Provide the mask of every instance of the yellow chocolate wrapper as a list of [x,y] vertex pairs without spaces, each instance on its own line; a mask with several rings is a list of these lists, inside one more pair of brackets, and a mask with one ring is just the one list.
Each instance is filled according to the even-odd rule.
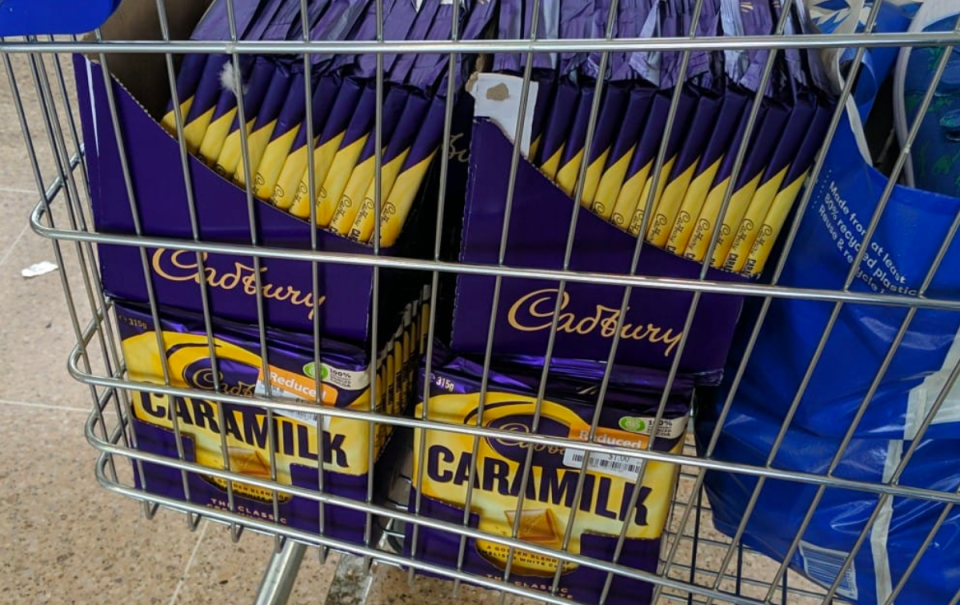
[[800,176],[781,190],[775,197],[761,226],[757,231],[757,236],[742,270],[752,276],[758,275],[762,272],[776,241],[797,198],[809,171],[804,171]]
[[724,263],[724,268],[730,271],[741,272],[743,269],[758,232],[784,180],[789,169],[789,164],[757,189],[743,218]]
[[602,218],[610,221],[618,198],[631,160],[636,147],[635,145],[623,157],[606,168],[598,184],[594,200],[591,206],[593,212]]
[[722,155],[703,172],[693,178],[686,191],[675,222],[671,231],[665,249],[674,253],[682,255],[693,233],[696,221],[699,216],[715,177],[723,161]]

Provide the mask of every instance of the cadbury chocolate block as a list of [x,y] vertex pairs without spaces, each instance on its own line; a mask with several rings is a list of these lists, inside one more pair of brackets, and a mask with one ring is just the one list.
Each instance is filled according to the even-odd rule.
[[761,227],[770,207],[803,143],[808,131],[813,125],[817,108],[815,98],[797,98],[781,140],[774,151],[744,216],[724,264],[726,270],[738,272],[742,271],[757,235],[757,230]]
[[207,128],[213,115],[221,90],[221,72],[230,59],[225,55],[211,55],[205,65],[196,91],[193,96],[189,112],[185,115],[183,131],[188,151],[192,154],[196,154],[199,150]]
[[[269,141],[264,149],[262,157],[256,170],[254,182],[256,196],[261,199],[271,199],[274,195],[276,185],[282,169],[305,118],[306,104],[305,87],[308,83],[303,72],[299,70],[291,79],[289,89]],[[315,91],[316,86],[310,86],[310,91]]]
[[740,121],[748,102],[748,97],[740,91],[728,90],[724,95],[722,108],[714,129],[698,161],[697,168],[684,194],[683,199],[666,243],[665,249],[676,254],[682,255],[695,227],[695,223],[721,165],[731,139]]
[[630,97],[629,88],[611,83],[605,90],[604,96],[592,140],[589,144],[590,151],[589,158],[589,165],[586,171],[581,202],[586,207],[592,207],[595,200],[601,177],[610,155],[618,131],[623,127],[624,117]]
[[541,170],[551,179],[555,179],[561,163],[567,137],[570,132],[572,124],[571,116],[575,115],[579,102],[580,91],[576,84],[563,77],[557,86],[555,95],[550,112],[550,117],[543,128],[542,143],[539,150]]
[[[386,199],[403,167],[431,104],[427,98],[417,93],[411,93],[404,109],[403,119],[399,121],[393,134],[390,138],[382,157],[381,174],[381,201]],[[376,194],[375,174],[371,176],[363,197],[363,201],[347,236],[352,240],[367,243],[374,232],[376,208],[375,200]]]
[[721,114],[722,98],[703,92],[700,97],[686,139],[671,168],[662,194],[656,204],[656,209],[650,221],[646,236],[648,240],[658,247],[664,247],[698,163],[704,147],[714,129]]
[[[375,133],[376,123],[374,128],[366,137],[366,141],[344,188],[329,228],[344,236],[348,236],[363,202],[365,193],[375,176],[376,166],[376,138]],[[383,159],[382,154],[390,140],[402,117],[409,98],[409,92],[402,88],[396,87],[391,89],[384,100],[381,116],[381,163]]]
[[595,195],[592,211],[605,220],[610,220],[625,177],[637,145],[642,130],[645,125],[656,91],[646,87],[636,87],[631,91],[623,120],[610,153]]
[[[291,90],[291,83],[296,81],[295,74],[281,62],[277,62],[266,94],[246,141],[250,174],[256,175],[264,153],[276,127],[278,119],[284,107]],[[247,181],[247,175],[243,160],[238,165],[233,179],[239,186],[244,187]],[[298,90],[293,93],[303,93],[303,82],[301,77]],[[256,192],[256,182],[253,188]]]
[[586,133],[589,124],[592,104],[596,91],[596,83],[588,82],[581,86],[576,112],[573,117],[571,127],[564,144],[558,171],[556,175],[556,183],[569,196],[573,195],[583,159],[586,141]]
[[[521,509],[518,495],[529,444],[497,438],[480,438],[476,457],[472,456],[473,437],[439,430],[415,430],[414,477],[423,472],[421,515],[459,524],[464,520],[470,466],[477,465],[471,498],[471,526],[490,535],[489,539],[467,538],[462,570],[479,576],[502,578],[509,549],[496,538],[512,535],[515,521],[519,521],[517,539],[541,547],[558,549],[568,535],[570,553],[611,562],[623,524],[628,527],[617,563],[642,571],[656,571],[661,538],[678,477],[678,465],[659,462],[647,463],[635,507],[629,508],[640,468],[639,460],[622,452],[629,450],[681,451],[690,391],[675,390],[661,424],[653,431],[659,392],[654,384],[637,378],[629,382],[636,400],[621,408],[612,397],[605,401],[593,440],[619,449],[589,455],[580,502],[574,502],[574,492],[587,456],[574,442],[588,441],[597,401],[574,394],[581,381],[553,375],[536,421],[537,388],[525,388],[525,377],[504,368],[493,369],[482,415],[479,410],[482,365],[463,358],[436,362],[429,382],[428,420],[459,425],[480,425],[488,429],[538,434],[574,441],[570,446],[538,449],[533,459]],[[517,548],[507,582],[536,590],[549,585],[560,565],[560,596],[591,604],[600,598],[607,575],[604,571]],[[456,533],[422,527],[415,553],[408,535],[405,552],[416,559],[457,569],[460,538]],[[616,576],[607,602],[619,605],[651,602],[652,584]],[[600,362],[576,368],[599,383],[604,367]],[[611,390],[615,392],[626,385],[614,384]],[[423,446],[424,458],[417,457]]]
[[[429,31],[440,5],[440,0],[424,0],[420,5],[415,19],[407,34],[407,41],[419,41],[426,40]],[[405,53],[396,57],[387,75],[388,81],[397,84],[404,84],[418,55],[414,53]]]
[[241,127],[245,128],[248,137],[253,127],[262,104],[267,95],[277,65],[267,57],[257,57],[249,79],[246,83],[242,102],[245,124],[241,126],[239,111],[235,116],[229,132],[225,138],[214,168],[215,172],[231,180],[242,160],[242,142]]
[[[172,422],[177,418],[187,461],[267,480],[271,478],[271,452],[275,461],[280,518],[274,518],[272,490],[238,481],[231,482],[238,513],[314,532],[319,531],[318,503],[282,491],[283,484],[318,490],[318,463],[322,457],[325,493],[360,501],[366,500],[367,471],[377,463],[392,432],[392,425],[378,423],[374,437],[374,459],[369,459],[370,423],[309,413],[310,405],[362,410],[370,409],[369,350],[325,338],[320,344],[321,368],[316,367],[312,335],[268,329],[268,371],[263,369],[258,329],[250,326],[217,321],[212,339],[217,352],[216,363],[210,357],[206,330],[201,316],[183,313],[162,316],[160,327],[165,350],[158,350],[157,328],[148,309],[121,303],[117,305],[121,343],[130,380],[165,385],[163,366],[168,366],[171,386],[212,391],[215,370],[224,394],[265,397],[302,403],[308,409],[274,411],[273,441],[268,433],[266,409],[254,405],[223,404],[201,397],[171,397],[144,391],[131,394],[139,448],[174,459],[178,456]],[[334,505],[325,505],[325,535],[356,543],[363,541],[365,514]],[[156,463],[144,465],[144,474],[136,476],[138,485],[150,492],[186,501],[179,471]],[[227,481],[199,473],[189,473],[190,502],[218,509],[228,509]],[[377,410],[385,411],[388,403],[383,389],[378,389]],[[322,377],[319,396],[317,392],[317,375]]]

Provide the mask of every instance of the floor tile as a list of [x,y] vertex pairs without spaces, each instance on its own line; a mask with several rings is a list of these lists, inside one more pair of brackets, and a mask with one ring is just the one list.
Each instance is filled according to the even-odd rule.
[[4,586],[0,601],[15,603],[112,603],[167,604],[198,537],[188,530],[182,516],[163,511],[150,523],[142,517],[139,504],[100,488],[93,473],[96,453],[82,437],[86,415],[78,412],[0,405],[0,435],[5,445],[5,463],[0,469],[0,483],[8,488],[0,499],[0,572]]
[[[5,318],[3,331],[7,346],[0,348],[0,366],[4,369],[0,381],[0,399],[82,407],[87,409],[91,404],[89,388],[73,380],[66,371],[67,358],[76,341],[61,281],[61,275],[67,276],[81,323],[84,328],[91,315],[74,245],[62,244],[64,266],[57,271],[33,278],[25,278],[20,275],[23,268],[42,261],[57,262],[51,242],[28,232],[0,265],[0,306]],[[95,369],[102,374],[97,351],[97,339],[90,348]]]
[[[177,605],[218,603],[252,603],[263,574],[274,548],[274,538],[252,532],[244,532],[238,543],[232,543],[227,526],[211,523],[204,533],[203,538],[173,602]],[[317,548],[308,548],[300,567],[288,605],[298,605],[312,603],[322,603],[335,574],[339,558],[336,554],[329,555],[326,564],[320,565]]]

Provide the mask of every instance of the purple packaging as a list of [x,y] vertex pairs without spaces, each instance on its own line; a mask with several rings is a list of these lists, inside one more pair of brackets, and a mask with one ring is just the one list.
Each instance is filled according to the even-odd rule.
[[538,70],[533,76],[538,85],[538,92],[534,108],[533,123],[531,129],[531,141],[528,159],[535,163],[539,163],[540,148],[546,123],[551,110],[551,106],[557,90],[557,81],[555,72]]
[[[199,150],[196,155],[207,165],[212,166],[216,163],[225,140],[230,131],[238,113],[237,105],[236,82],[230,82],[230,86],[222,88]],[[254,68],[257,63],[253,57],[241,57],[239,62],[241,70],[241,82],[248,81]],[[267,69],[270,64],[261,62],[261,69]],[[228,72],[224,79],[233,80],[230,76],[233,72]],[[224,76],[223,71],[220,76]]]
[[[402,169],[417,135],[431,105],[431,101],[421,94],[413,93],[409,96],[403,112],[404,119],[400,120],[383,153],[381,169],[381,202],[385,201]],[[363,198],[363,202],[348,235],[351,240],[362,242],[368,242],[374,230],[375,224],[375,184],[372,178]]]
[[[254,192],[259,199],[271,199],[274,195],[277,182],[286,159],[305,119],[306,103],[304,88],[307,84],[304,72],[298,70],[291,79],[288,92],[276,121],[275,127],[265,148],[254,178]],[[311,86],[311,91],[315,90],[317,86]],[[314,77],[314,83],[320,78]]]
[[[662,91],[654,97],[645,129],[637,142],[635,151],[630,162],[615,206],[611,218],[613,224],[635,236],[639,233],[647,207],[647,199],[643,194],[650,185],[654,164],[661,145],[672,99],[672,91]],[[684,88],[679,100],[674,122],[667,145],[665,158],[669,161],[677,154],[697,103],[696,97],[688,90]]]
[[[429,31],[440,5],[440,0],[424,0],[417,12],[416,18],[407,35],[407,40],[414,41],[426,40]],[[397,84],[404,84],[413,65],[418,55],[414,53],[406,53],[396,56],[387,75],[388,81]]]
[[[628,61],[633,70],[648,82],[659,87],[660,73],[661,51],[641,51],[630,54]],[[638,36],[645,39],[660,37],[660,21],[664,6],[664,0],[652,0],[652,4]]]
[[[559,32],[560,38],[565,40],[576,39],[588,39],[592,31],[592,20],[594,0],[566,0],[560,4],[560,18]],[[580,65],[586,58],[586,53],[576,52],[565,52],[560,54],[559,63],[560,76],[565,76],[577,71]]]
[[[329,227],[344,236],[349,236],[353,225],[362,204],[368,188],[375,176],[376,150],[375,124],[374,123],[346,183]],[[393,87],[384,99],[381,114],[381,142],[383,149],[387,147],[399,122],[404,117],[410,95],[409,91],[400,87]]]
[[[515,516],[521,515],[518,538],[538,547],[559,550],[569,533],[568,551],[598,561],[596,566],[562,563],[557,595],[584,603],[597,603],[608,576],[601,563],[616,559],[619,564],[654,574],[657,568],[661,535],[670,509],[679,470],[676,464],[648,462],[635,510],[628,509],[640,466],[639,460],[615,453],[592,453],[583,480],[584,489],[579,503],[573,500],[586,452],[574,447],[545,449],[534,455],[522,510],[518,496],[529,444],[493,438],[482,438],[474,460],[472,437],[440,430],[415,431],[414,476],[423,476],[419,515],[463,525],[467,500],[467,469],[476,461],[477,481],[473,484],[469,525],[497,537],[512,534]],[[474,361],[454,358],[444,363],[437,359],[430,377],[421,377],[421,390],[429,383],[429,406],[418,406],[432,421],[543,435],[584,442],[588,440],[597,402],[572,394],[576,382],[552,375],[535,421],[536,389],[506,370],[494,369],[480,415],[481,367]],[[609,396],[599,416],[593,442],[633,449],[678,452],[682,449],[691,390],[676,389],[669,398],[668,408],[650,443],[662,386],[656,378],[640,370],[629,382],[635,397],[629,405],[619,406]],[[415,552],[409,526],[404,555],[444,567],[459,570],[461,537],[456,533],[420,526]],[[482,577],[503,578],[509,548],[488,540],[466,537],[462,571]],[[541,590],[549,586],[558,566],[557,558],[516,548],[508,582],[518,586]],[[652,598],[653,584],[614,575],[607,602],[616,605],[649,604]],[[628,526],[621,548],[616,547],[623,524]],[[611,391],[626,390],[626,385],[612,384]],[[410,498],[412,511],[418,499],[415,491]],[[596,363],[592,370],[602,373],[602,364]],[[418,458],[422,445],[425,459]]]
[[[745,35],[744,24],[742,20],[740,0],[720,0],[721,29],[724,36],[731,37],[740,37]],[[731,82],[740,83],[748,67],[748,60],[746,50],[742,49],[728,49],[723,51],[724,57],[724,73]]]
[[[115,81],[112,87],[125,149],[119,148],[110,114],[92,108],[109,106],[101,65],[75,55],[75,75],[79,89],[91,92],[78,100],[84,139],[101,143],[87,150],[87,169],[94,222],[98,232],[134,236],[135,229],[121,156],[126,160],[143,236],[172,239],[169,245],[145,249],[155,299],[163,306],[197,312],[204,308],[200,284],[206,282],[210,310],[215,317],[238,322],[257,323],[258,309],[253,259],[247,255],[207,254],[205,275],[199,275],[195,252],[175,249],[178,244],[196,241],[190,230],[191,216],[185,198],[179,146],[143,108],[143,104]],[[277,328],[312,333],[317,314],[324,335],[363,343],[369,336],[372,304],[372,267],[288,259],[261,258],[261,271],[264,322]],[[245,192],[222,178],[191,155],[188,160],[201,240],[208,243],[250,244],[250,212]],[[104,290],[110,297],[137,302],[149,301],[138,246],[113,243],[97,249]],[[257,202],[252,207],[260,245],[269,248],[308,249],[312,237],[309,224],[268,204]],[[382,291],[380,310],[383,318],[413,290],[421,290],[426,273],[382,268],[380,272]],[[419,231],[432,221],[420,214],[408,225],[397,247],[382,249],[380,254],[418,257],[425,253],[423,242],[433,241]],[[371,249],[322,230],[316,234],[318,251],[370,255]],[[110,64],[119,73],[138,73],[135,57],[116,56]],[[318,296],[313,295],[314,271],[317,277]]]
[[[323,184],[325,178],[358,106],[369,87],[350,78],[344,78],[318,140],[310,156],[315,166],[315,185],[318,190]],[[309,175],[305,166],[292,204],[289,209],[292,214],[304,219],[310,219],[311,192],[309,190]]]
[[[276,64],[267,57],[257,57],[250,77],[246,84],[242,101],[245,123],[244,127],[249,134],[254,125],[261,106],[269,90],[269,86],[276,70]],[[235,173],[242,160],[242,142],[240,116],[238,111],[235,117],[229,132],[225,138],[215,165],[214,170],[224,178],[231,179]]]
[[[388,42],[405,40],[417,16],[417,12],[414,2],[410,0],[395,0],[390,13],[389,19],[385,20],[383,30],[383,39]],[[375,77],[377,64],[377,55],[372,53],[365,53],[356,56],[356,77],[363,79]],[[398,54],[385,54],[382,61],[384,73],[389,74]]]
[[[719,34],[720,19],[719,8],[719,0],[703,0],[702,6],[696,33],[696,37],[713,37]],[[711,51],[692,51],[690,57],[687,74],[687,79],[695,78],[709,72],[711,60]],[[696,0],[684,0],[681,6],[682,34],[688,34],[692,26],[693,13],[695,9]]]
[[[273,493],[266,488],[194,472],[188,473],[189,498],[185,492],[180,470],[157,463],[143,463],[142,473],[134,464],[136,487],[155,494],[216,509],[229,510],[229,489],[238,513],[354,543],[364,543],[365,513],[337,505],[324,505],[324,525],[321,532],[318,502],[282,491],[282,485],[318,490],[318,460],[323,460],[323,492],[363,503],[367,498],[368,469],[374,464],[377,477],[390,470],[391,456],[380,457],[392,432],[392,425],[378,424],[374,438],[374,459],[370,459],[371,428],[367,422],[325,417],[299,411],[274,411],[273,443],[268,435],[266,410],[260,407],[223,404],[200,397],[171,397],[146,391],[132,392],[133,425],[139,450],[174,460],[179,459],[173,417],[175,411],[186,461],[222,471],[229,461],[229,470],[261,480],[271,480],[271,458],[276,464],[278,518],[274,517]],[[171,387],[214,390],[212,374],[216,368],[224,392],[241,396],[266,396],[267,383],[274,399],[288,399],[299,403],[362,410],[370,409],[369,349],[326,339],[319,343],[322,369],[315,368],[313,336],[269,329],[267,341],[268,372],[263,370],[259,333],[254,327],[218,321],[212,333],[217,350],[217,364],[210,358],[203,318],[195,314],[163,315],[157,327],[148,309],[120,303],[116,307],[121,342],[130,380],[164,385],[164,357],[168,367]],[[377,409],[389,408],[385,388],[378,393]],[[322,371],[324,380],[318,397],[315,375]],[[163,335],[164,351],[157,349],[158,331]]]
[[649,111],[655,96],[654,89],[643,87],[635,87],[630,93],[624,117],[608,158],[604,171],[599,183],[592,208],[593,213],[606,220],[610,220],[642,130],[646,124]]
[[572,124],[570,117],[576,112],[579,102],[580,91],[576,84],[566,78],[562,78],[556,87],[556,92],[550,110],[550,117],[543,128],[542,141],[539,151],[541,169],[549,178],[554,179],[559,169],[566,140]]
[[[520,40],[523,30],[523,0],[502,0],[500,3],[499,20],[497,38],[501,40]],[[495,53],[493,61],[493,72],[504,72],[516,74],[521,72],[523,58],[520,53]]]
[[[617,38],[634,38],[639,36],[650,7],[650,0],[620,0],[618,3]],[[635,80],[636,76],[629,62],[630,52],[613,52],[611,56],[611,81]]]
[[[683,8],[681,2],[665,2],[661,15],[658,37],[667,38],[681,37],[685,34],[683,27],[681,12]],[[658,84],[661,89],[671,89],[678,83],[679,71],[682,55],[680,51],[660,53],[659,74]]]
[[[560,2],[541,2],[539,4],[539,12],[536,36],[537,40],[555,40],[559,38],[560,16]],[[534,53],[533,58],[533,69],[557,70],[557,53]],[[522,38],[531,40],[533,21],[533,2],[526,1],[524,5],[523,26]],[[522,54],[520,68],[525,68],[527,55]]]
[[556,177],[557,184],[569,195],[573,195],[583,158],[586,135],[590,118],[591,108],[596,91],[596,84],[589,82],[582,85],[581,88],[576,112],[573,116],[572,125],[564,143],[560,164]]
[[[346,39],[368,6],[368,0],[332,0],[330,5],[310,33],[310,40],[342,40]],[[334,55],[328,54],[313,54],[310,61],[315,65],[326,65],[335,59]]]
[[183,131],[188,151],[192,154],[196,154],[201,145],[204,135],[213,115],[215,107],[221,91],[221,72],[229,60],[227,55],[211,55],[205,64],[188,113],[183,117],[184,121]]
[[292,205],[297,193],[300,181],[305,172],[313,150],[322,133],[331,110],[338,97],[342,82],[341,78],[335,75],[323,75],[312,94],[313,142],[308,146],[308,133],[305,121],[295,137],[276,182],[271,200],[278,208],[287,209]]
[[[353,41],[375,41],[378,29],[377,8],[377,2],[371,0],[362,16],[356,24],[353,30],[344,38]],[[347,65],[351,64],[357,59],[357,55],[347,54],[343,54],[334,56],[330,70],[338,70]],[[392,8],[395,4],[395,0],[383,0],[382,5],[384,28],[390,21]]]
[[[744,35],[751,36],[769,35],[774,32],[775,26],[770,5],[768,0],[757,2],[750,0],[741,0],[741,17]],[[755,91],[759,88],[763,70],[769,55],[769,49],[752,49],[746,51],[747,66],[742,78],[739,83],[751,91]]]
[[[431,90],[446,69],[449,55],[444,53],[421,53],[416,56],[407,79],[406,84],[420,90]],[[427,34],[427,40],[451,40],[452,28],[453,4],[441,4]]]
[[[591,36],[592,39],[605,39],[607,32],[607,24],[612,7],[612,0],[595,0]],[[588,54],[586,60],[581,67],[581,73],[593,79],[599,79],[607,75],[600,75],[600,66],[602,53],[594,51]],[[614,19],[613,37],[616,38],[619,34],[619,21]]]
[[[460,261],[492,266],[498,264],[512,145],[495,124],[478,119],[474,126]],[[574,202],[526,160],[520,160],[505,263],[515,267],[561,270]],[[630,299],[615,362],[666,370],[673,362],[692,296],[685,292],[636,288]],[[553,354],[556,358],[607,359],[623,295],[623,287],[567,282]],[[557,282],[520,278],[503,278],[492,347],[495,355],[543,355],[550,334],[551,316],[557,294]],[[741,297],[705,293],[693,320],[679,368],[690,373],[714,371],[723,366],[742,301]],[[574,271],[628,274],[637,239],[591,213],[580,213],[569,268]],[[451,344],[455,351],[484,352],[487,342],[487,323],[476,318],[490,316],[493,303],[493,276],[458,275]],[[697,279],[701,266],[652,247],[644,249],[637,274]],[[724,272],[709,270],[707,280],[742,281],[740,277]]]
[[[277,121],[291,91],[291,82],[295,80],[294,74],[281,62],[276,62],[273,76],[270,81],[267,92],[260,107],[253,125],[247,137],[248,160],[250,173],[255,175],[260,166],[260,162],[276,126]],[[247,176],[243,160],[237,166],[233,179],[241,187],[246,186]],[[299,89],[293,92],[303,93],[303,83],[301,79]],[[301,66],[295,65],[298,71]],[[270,199],[268,194],[264,199]]]
[[589,165],[586,171],[581,203],[588,207],[592,207],[595,199],[600,180],[618,132],[623,126],[624,118],[630,96],[630,89],[613,83],[604,88],[604,95],[592,140],[589,145]]
[[686,139],[671,166],[664,172],[668,174],[663,192],[656,203],[646,236],[648,240],[660,247],[664,246],[678,213],[688,186],[692,180],[701,156],[707,143],[719,120],[723,119],[722,109],[724,97],[714,95],[704,91],[701,94],[689,128]]
[[713,184],[733,135],[747,106],[748,98],[742,91],[731,88],[725,92],[721,111],[709,140],[703,150],[692,178],[684,195],[680,209],[670,231],[665,249],[676,254],[682,254],[692,234],[696,220]]

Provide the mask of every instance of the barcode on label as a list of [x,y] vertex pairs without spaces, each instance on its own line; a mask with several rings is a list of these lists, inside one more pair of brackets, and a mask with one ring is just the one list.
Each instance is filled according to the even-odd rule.
[[[622,477],[632,480],[636,479],[641,469],[641,460],[624,455],[592,453],[587,470],[593,472],[598,472]],[[564,465],[571,468],[581,468],[586,452],[582,450],[567,448],[564,455]]]
[[[276,410],[275,413],[304,423],[310,425],[316,425],[318,414],[289,410]],[[306,403],[307,401],[295,394],[286,391],[274,385],[271,389],[271,396],[280,399],[288,399]],[[267,397],[265,385],[262,379],[258,379],[254,390],[254,394],[260,397]],[[322,428],[329,431],[330,423],[330,416],[323,416],[322,423]]]
[[[800,554],[803,561],[805,574],[812,580],[821,585],[828,588],[834,584],[849,554],[846,552],[833,550],[817,546],[807,542],[801,541],[799,547]],[[838,583],[837,594],[851,600],[856,600],[858,596],[856,577],[855,563],[851,562]]]

